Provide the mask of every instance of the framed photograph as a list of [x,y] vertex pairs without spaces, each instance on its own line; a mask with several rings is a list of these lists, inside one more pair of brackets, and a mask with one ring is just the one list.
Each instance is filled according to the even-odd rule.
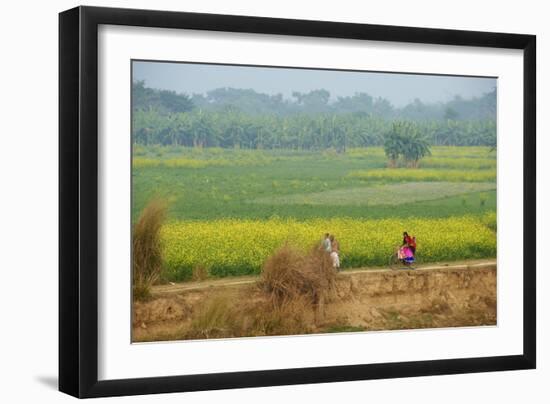
[[60,151],[59,390],[79,398],[527,369],[536,368],[536,323],[535,162],[536,38],[530,35],[143,10],[79,7],[59,14],[59,143]]

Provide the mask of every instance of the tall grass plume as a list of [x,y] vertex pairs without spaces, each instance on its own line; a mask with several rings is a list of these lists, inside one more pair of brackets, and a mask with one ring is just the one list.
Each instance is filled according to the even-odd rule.
[[133,298],[136,300],[144,300],[150,297],[151,286],[159,279],[162,266],[162,252],[160,230],[166,216],[167,205],[166,202],[160,199],[154,199],[144,208],[133,228],[132,248],[133,268]]

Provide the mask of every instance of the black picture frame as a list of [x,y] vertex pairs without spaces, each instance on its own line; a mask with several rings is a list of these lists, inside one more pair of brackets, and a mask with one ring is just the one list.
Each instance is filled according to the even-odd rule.
[[[111,8],[78,7],[59,14],[59,391],[81,398],[299,384],[510,370],[536,368],[536,160],[536,37],[531,35],[404,27],[318,21]],[[98,28],[99,24],[234,32],[398,42],[516,49],[523,50],[524,69],[523,110],[524,172],[523,209],[523,351],[521,355],[322,367],[269,370],[98,381],[98,92]]]

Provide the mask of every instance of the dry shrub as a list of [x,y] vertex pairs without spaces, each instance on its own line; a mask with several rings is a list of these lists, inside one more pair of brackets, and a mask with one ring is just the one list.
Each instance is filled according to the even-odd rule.
[[331,258],[316,245],[307,253],[285,244],[266,261],[262,270],[262,276],[257,285],[261,291],[247,290],[240,296],[233,295],[230,290],[211,296],[204,305],[194,313],[186,338],[223,338],[234,337],[302,334],[312,332],[315,328],[316,321],[323,304],[334,296],[336,273],[333,268]]
[[313,325],[313,315],[310,302],[303,298],[298,298],[284,303],[276,307],[268,300],[246,300],[245,296],[239,299],[240,303],[235,305],[235,296],[229,293],[215,295],[208,299],[205,304],[194,313],[188,330],[185,335],[185,339],[199,339],[281,335],[300,334],[311,332]]
[[167,206],[165,202],[159,199],[153,200],[145,207],[133,228],[132,252],[133,264],[133,297],[137,300],[144,300],[150,297],[150,290],[152,285],[159,279],[162,266],[162,251],[160,237],[160,230],[166,215]]
[[204,338],[219,338],[239,336],[239,329],[238,325],[239,317],[236,307],[232,305],[230,297],[225,295],[219,295],[213,297],[206,302],[194,315],[188,331],[186,337],[191,339]]
[[319,305],[331,297],[334,291],[336,274],[333,268],[330,256],[315,245],[307,254],[286,244],[269,257],[262,268],[261,288],[269,294],[271,300],[275,307],[280,307],[284,304],[297,299],[304,299],[313,305]]
[[247,335],[255,336],[262,335],[266,336],[281,335],[286,335],[310,333],[314,329],[315,319],[310,300],[301,296],[274,306],[271,301],[265,301],[260,304],[256,304],[248,313],[244,313],[244,326],[243,328]]

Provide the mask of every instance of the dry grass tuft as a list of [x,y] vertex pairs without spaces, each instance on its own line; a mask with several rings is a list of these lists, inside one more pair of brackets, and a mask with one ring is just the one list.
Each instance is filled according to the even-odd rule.
[[249,316],[248,320],[251,324],[247,327],[246,331],[247,335],[263,335],[267,336],[278,335],[293,335],[309,333],[314,329],[315,322],[315,318],[310,301],[306,298],[302,297],[297,297],[292,300],[288,300],[275,307],[271,301],[266,301],[258,304],[249,311]]
[[[253,299],[248,298],[256,293],[250,290],[243,296],[232,295],[230,290],[220,295],[214,296],[202,307],[193,314],[193,320],[184,338],[190,339],[203,338],[220,338],[250,336],[290,335],[309,333],[313,331],[323,305],[334,296],[336,275],[329,256],[317,246],[305,252],[285,244],[265,262],[262,272],[262,276],[257,286],[261,292],[259,298]],[[236,299],[240,304],[235,304]]]
[[334,290],[336,274],[329,256],[317,247],[312,248],[308,254],[286,244],[269,257],[262,268],[261,288],[269,295],[274,306],[280,307],[286,303],[299,299],[304,299],[315,306],[321,304],[331,296]]
[[239,318],[236,308],[232,305],[229,296],[219,295],[211,299],[195,313],[186,336],[192,339],[217,338],[238,336],[239,326],[238,324]]
[[154,199],[144,209],[134,226],[133,233],[132,257],[133,259],[133,298],[136,300],[145,300],[149,298],[151,286],[159,279],[162,266],[162,253],[160,237],[160,230],[166,215],[167,204],[163,201],[159,199]]
[[314,316],[310,302],[303,298],[297,298],[291,301],[287,301],[275,308],[269,300],[253,301],[247,301],[244,295],[238,300],[242,303],[235,305],[235,296],[229,292],[214,296],[207,301],[205,305],[193,313],[193,318],[185,335],[185,339],[200,339],[257,336],[287,335],[308,333],[314,329]]

